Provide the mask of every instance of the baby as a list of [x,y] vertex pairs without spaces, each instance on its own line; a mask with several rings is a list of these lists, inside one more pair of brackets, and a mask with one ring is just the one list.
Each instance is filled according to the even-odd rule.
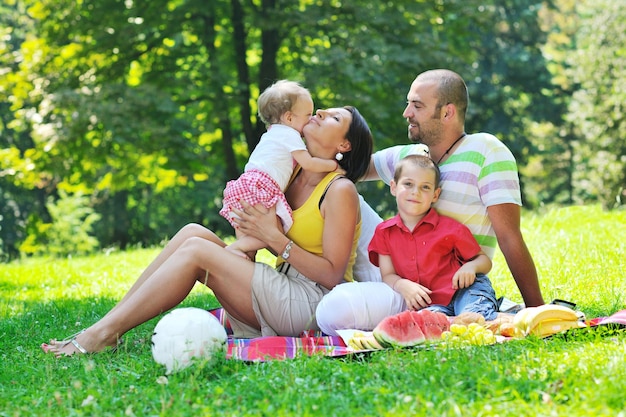
[[246,236],[237,229],[233,220],[236,216],[231,209],[242,210],[241,199],[252,205],[260,203],[269,208],[276,205],[276,214],[280,219],[285,233],[293,223],[291,209],[285,198],[284,193],[296,164],[309,171],[320,172],[330,172],[339,168],[339,163],[335,160],[318,158],[310,155],[302,138],[302,129],[309,121],[313,113],[313,101],[308,90],[296,82],[281,79],[266,89],[258,98],[258,116],[268,127],[248,160],[243,173],[238,179],[228,182],[224,191],[223,206],[219,213],[235,227],[237,240],[227,248],[244,256],[264,247],[263,242],[250,236]]

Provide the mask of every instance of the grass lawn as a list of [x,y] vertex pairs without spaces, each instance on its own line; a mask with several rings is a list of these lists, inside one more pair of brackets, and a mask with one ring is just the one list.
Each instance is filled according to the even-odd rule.
[[[56,260],[38,258],[0,265],[0,416],[211,416],[216,415],[303,416],[402,416],[626,416],[626,339],[624,331],[582,332],[570,337],[557,337],[547,340],[529,338],[499,345],[458,349],[383,351],[364,357],[347,358],[305,357],[291,360],[252,364],[218,358],[164,378],[164,369],[152,360],[149,340],[158,317],[126,334],[118,352],[59,359],[43,354],[38,345],[51,338],[67,336],[93,323],[114,305],[159,249],[139,249],[87,257]],[[604,316],[626,308],[626,212],[603,213],[598,206],[551,209],[541,213],[525,213],[522,225],[525,237],[536,262],[545,299],[560,298],[575,302],[589,317]],[[498,294],[521,302],[517,289],[500,253],[490,275]],[[208,289],[197,285],[183,306],[213,307],[218,305]]]

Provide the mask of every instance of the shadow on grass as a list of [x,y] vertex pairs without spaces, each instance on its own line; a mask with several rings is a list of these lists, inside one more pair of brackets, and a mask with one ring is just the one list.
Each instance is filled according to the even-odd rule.
[[[0,320],[0,352],[7,353],[19,353],[25,355],[41,353],[40,344],[54,338],[62,340],[93,324],[105,315],[119,300],[103,297],[90,297],[80,299],[58,299],[53,302],[27,301],[10,301],[6,316]],[[131,349],[148,344],[154,327],[165,312],[128,332],[123,336],[124,342],[122,348]],[[215,297],[209,294],[192,294],[177,307],[196,307],[208,309],[220,306]]]

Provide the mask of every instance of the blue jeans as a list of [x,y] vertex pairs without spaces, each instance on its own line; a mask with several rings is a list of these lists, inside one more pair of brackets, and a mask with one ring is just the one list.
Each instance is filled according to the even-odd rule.
[[497,318],[498,307],[495,292],[488,277],[483,274],[477,274],[476,278],[473,284],[466,288],[457,290],[452,299],[449,305],[432,305],[426,308],[432,311],[441,312],[449,316],[455,316],[465,312],[473,312],[478,313],[484,316],[486,320],[493,320]]

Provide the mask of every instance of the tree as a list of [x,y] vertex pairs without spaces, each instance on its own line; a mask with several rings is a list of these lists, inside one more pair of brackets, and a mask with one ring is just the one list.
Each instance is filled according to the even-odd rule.
[[[231,235],[231,227],[217,215],[224,183],[238,175],[249,152],[254,148],[264,128],[255,116],[258,93],[280,77],[298,80],[311,90],[317,107],[355,104],[366,117],[374,133],[377,148],[406,142],[406,126],[401,116],[407,90],[416,74],[430,68],[449,67],[466,77],[473,97],[468,128],[476,126],[500,134],[522,162],[532,150],[526,133],[531,120],[551,118],[552,99],[540,93],[552,88],[545,75],[545,63],[537,46],[545,36],[536,24],[538,6],[531,0],[476,0],[373,2],[357,0],[348,3],[335,0],[279,0],[153,1],[89,0],[78,3],[68,0],[24,0],[14,3],[30,17],[29,25],[21,25],[27,34],[14,45],[12,77],[3,81],[1,93],[12,106],[7,117],[30,139],[17,154],[11,146],[2,150],[10,166],[33,166],[28,186],[15,175],[4,177],[12,186],[42,190],[43,197],[56,196],[59,189],[87,195],[102,219],[94,228],[102,245],[156,242],[170,235],[185,222],[196,221]],[[390,202],[380,184],[360,186],[370,202],[384,214]],[[41,203],[40,217],[46,212]]]
[[584,201],[591,198],[599,200],[605,208],[613,208],[625,202],[626,191],[626,92],[623,87],[623,81],[626,77],[626,9],[618,2],[607,0],[596,0],[579,3],[578,8],[582,23],[576,37],[577,48],[568,58],[570,76],[580,86],[574,94],[570,106],[568,120],[580,133],[582,140],[577,149],[576,166],[574,179],[577,190],[577,200]]

